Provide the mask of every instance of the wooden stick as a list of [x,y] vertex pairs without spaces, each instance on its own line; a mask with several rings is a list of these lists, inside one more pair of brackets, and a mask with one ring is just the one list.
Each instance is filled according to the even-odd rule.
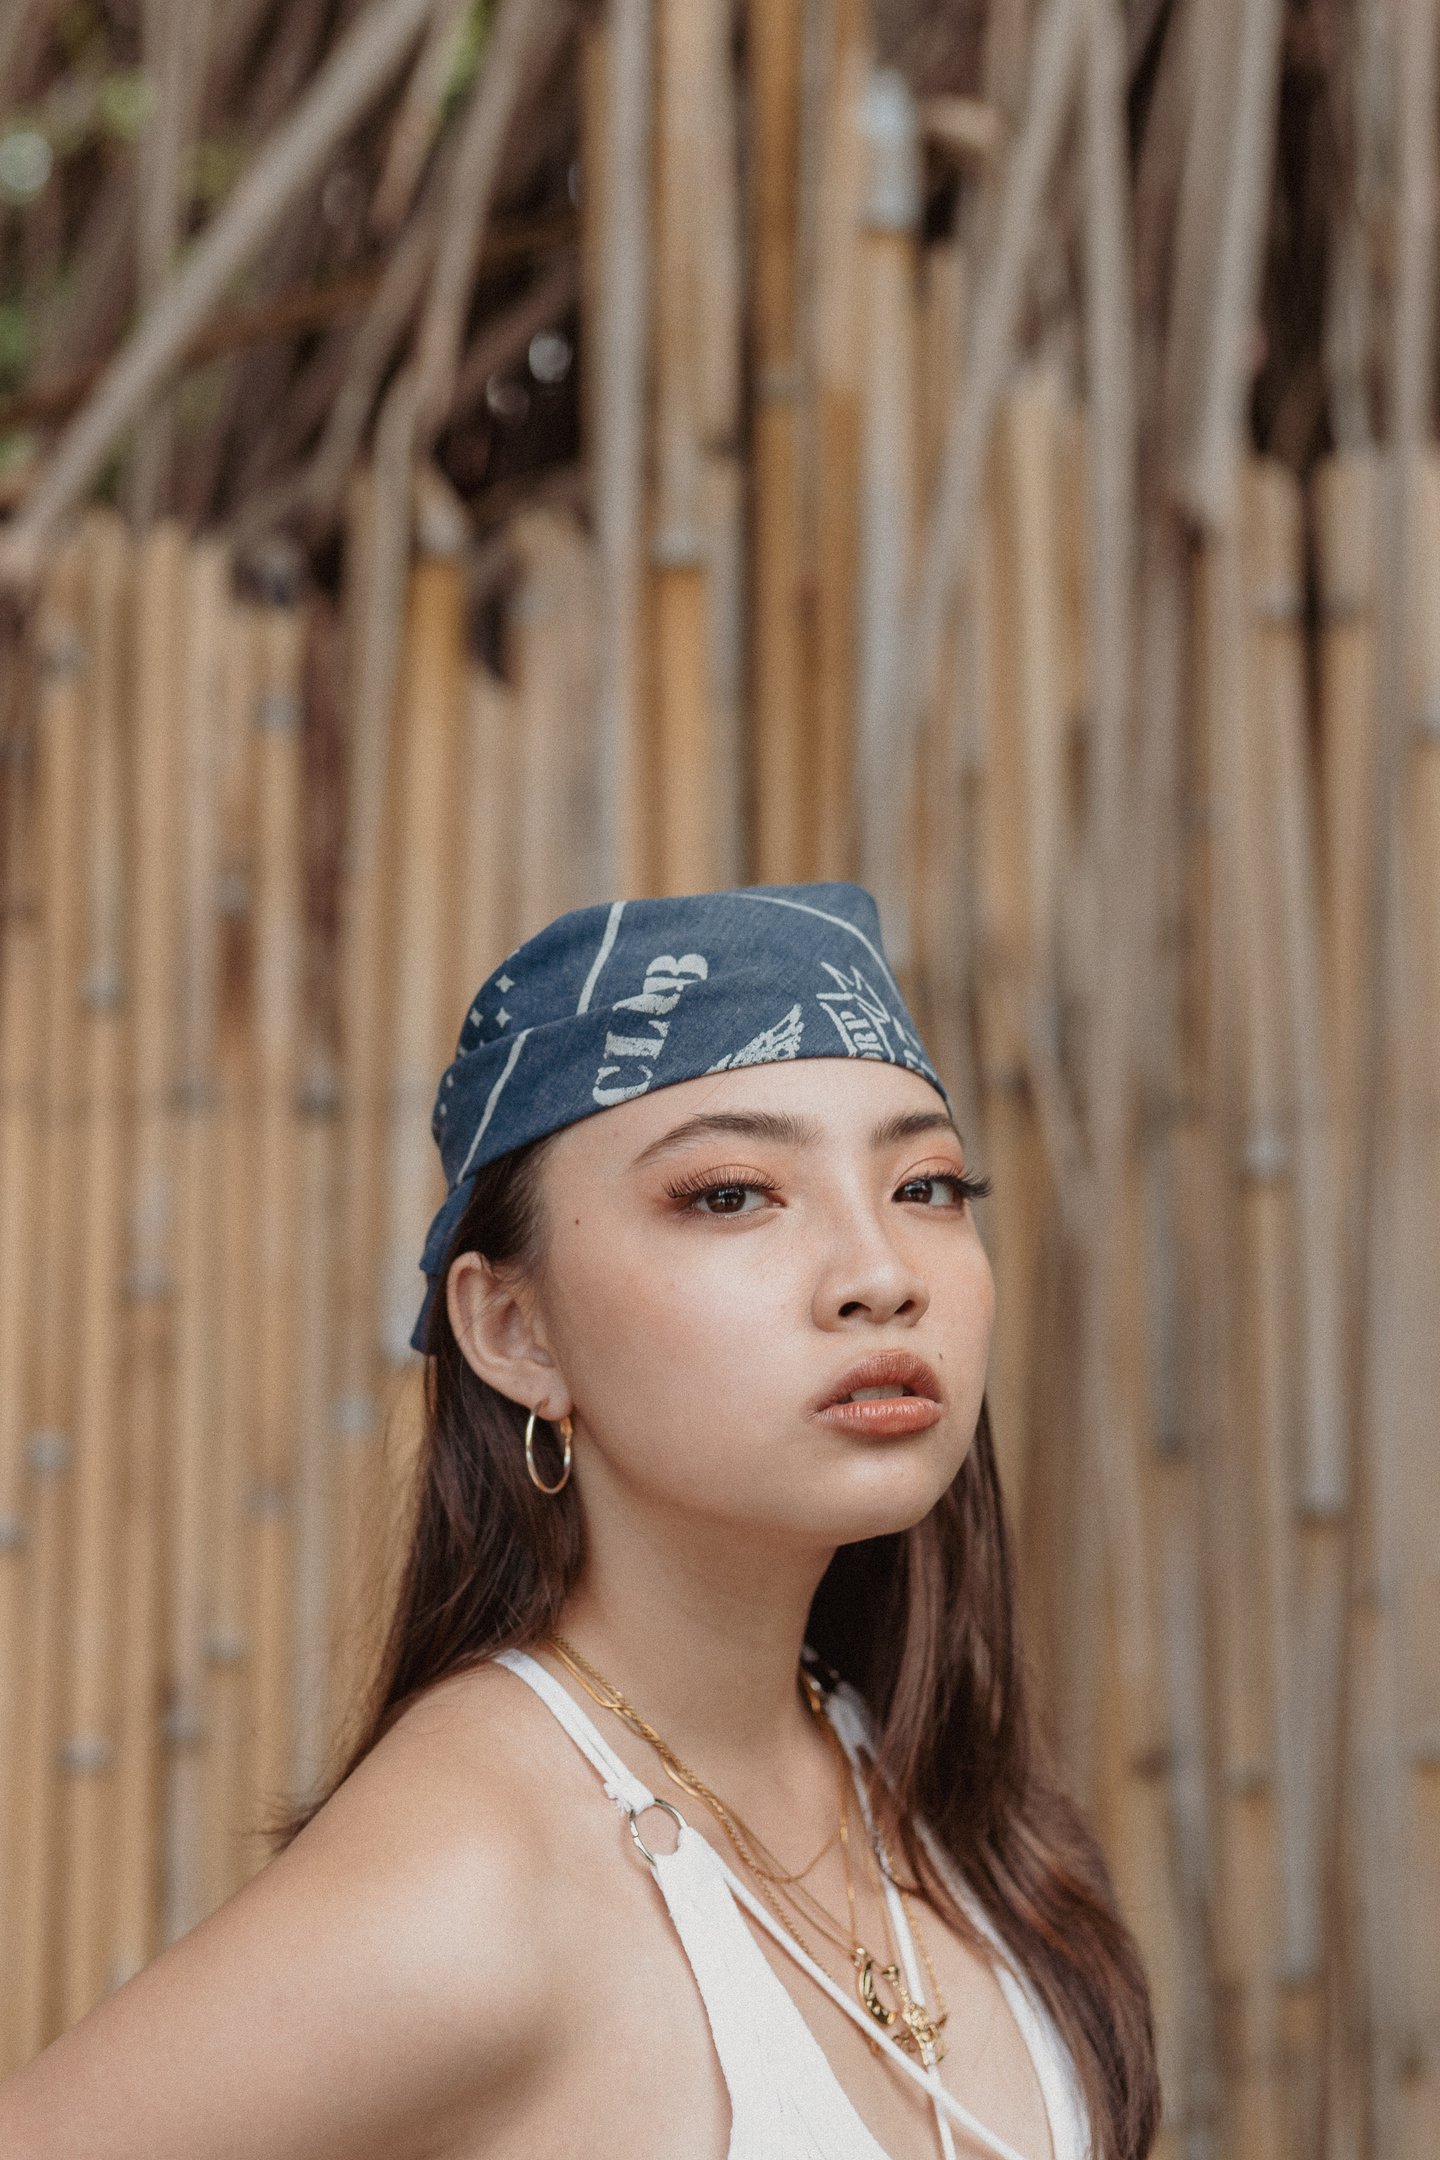
[[57,2031],[59,1796],[56,1751],[62,1724],[77,1378],[73,1329],[66,1317],[79,1247],[77,1136],[81,1119],[82,996],[85,971],[86,794],[94,790],[98,775],[86,775],[92,654],[86,638],[84,559],[73,545],[59,552],[42,591],[37,649],[42,668],[37,705],[38,828],[44,981],[42,1129],[39,1171],[42,1236],[35,1255],[32,1294],[37,1322],[28,1375],[27,1491],[22,1504],[28,1527],[29,1657],[21,1675],[16,1764],[14,1958],[8,2050],[11,2060],[27,2060]]
[[163,1731],[166,1747],[160,1940],[169,1944],[197,1923],[208,1909],[204,1846],[205,1752],[213,1742],[206,1720],[205,1643],[212,1560],[208,1507],[219,1439],[220,1407],[216,1355],[222,1332],[220,1235],[215,1225],[220,1129],[217,1054],[221,925],[218,911],[220,728],[226,705],[230,560],[222,547],[211,541],[197,548],[186,569],[186,653],[181,744],[182,818],[178,839],[177,1184],[174,1405]]
[[[1396,1731],[1404,1781],[1410,1864],[1406,1880],[1416,1886],[1415,1910],[1424,1911],[1440,1876],[1440,1657],[1436,1653],[1440,1590],[1432,1533],[1439,1481],[1430,1432],[1431,1410],[1439,1381],[1435,1338],[1423,1317],[1426,1286],[1440,1261],[1440,877],[1440,643],[1434,604],[1436,569],[1440,561],[1440,455],[1428,444],[1419,478],[1417,554],[1426,576],[1415,618],[1415,694],[1419,728],[1409,756],[1401,838],[1406,971],[1403,1136],[1396,1150],[1409,1193],[1394,1212],[1398,1361],[1406,1368],[1405,1412],[1385,1478],[1376,1480],[1382,1578],[1395,1585]],[[1414,2028],[1427,2025],[1440,2007],[1440,1968],[1428,1927],[1411,1925],[1410,2004]],[[1398,2097],[1401,2119],[1420,2148],[1439,2097],[1434,2065],[1423,2064],[1417,2080],[1403,2080]]]
[[147,538],[139,554],[135,579],[133,893],[130,923],[130,1071],[135,1103],[131,1136],[124,1330],[128,1390],[121,1566],[115,1624],[121,1647],[115,1814],[113,1976],[122,1980],[146,1963],[158,1945],[161,1737],[158,1713],[162,1652],[161,1584],[163,1499],[174,1431],[176,1139],[174,1109],[178,1073],[175,1034],[178,945],[178,887],[187,618],[187,556],[180,527],[167,521]]
[[92,672],[90,693],[88,897],[85,1043],[86,1105],[83,1158],[86,1228],[74,1273],[81,1317],[77,1362],[75,1511],[60,1805],[66,1866],[59,1946],[59,2024],[70,2025],[99,1999],[112,1979],[115,1794],[112,1768],[118,1723],[117,1606],[121,1552],[118,1521],[125,1469],[128,1399],[123,1367],[127,1109],[125,994],[130,966],[124,821],[125,710],[131,654],[127,633],[133,599],[131,547],[118,518],[97,516],[89,538]]
[[300,1118],[297,1140],[298,1228],[295,1403],[296,1437],[294,1480],[295,1597],[293,1670],[295,1741],[292,1781],[297,1792],[310,1792],[320,1783],[328,1763],[333,1714],[331,1698],[333,1573],[335,1560],[331,1347],[335,1248],[341,1166],[339,1147],[339,1094],[334,1053],[312,1005],[303,1037]]
[[258,731],[252,726],[258,676],[258,628],[254,606],[232,606],[223,625],[225,684],[217,746],[216,803],[218,868],[216,903],[221,951],[216,1041],[219,1325],[214,1351],[217,1416],[208,1512],[209,1587],[205,1610],[205,1719],[210,1740],[199,1764],[204,1793],[203,1906],[208,1912],[241,1885],[253,1868],[250,1810],[252,1616],[249,1599],[249,1530],[250,1451],[256,1411],[257,1250],[254,896]]
[[[912,786],[913,848],[911,916],[915,931],[914,963],[921,1010],[916,1012],[932,1055],[952,1095],[961,1132],[979,1142],[980,1116],[972,1011],[979,898],[976,816],[980,718],[985,702],[983,641],[974,576],[961,584],[951,622],[941,695],[924,718]],[[964,346],[968,290],[966,253],[958,240],[927,247],[923,260],[919,467],[921,478],[933,469],[943,441],[944,413]]]
[[990,1399],[1007,1512],[1019,1524],[1025,1517],[1032,1445],[1029,1388],[1035,1320],[1034,1288],[1046,1193],[1045,1162],[1027,1079],[1028,1046],[1018,998],[1005,987],[1028,976],[1032,931],[1016,619],[1009,595],[1022,589],[1017,577],[1009,490],[1003,487],[997,455],[982,542],[975,559],[977,604],[985,642],[983,768],[978,807],[981,904],[977,959],[978,1051],[983,1122],[982,1164],[1008,1202],[989,1219],[987,1240],[997,1284],[997,1310],[1008,1316],[993,1345]]
[[659,891],[689,891],[715,884],[717,855],[713,825],[714,723],[710,678],[711,649],[710,586],[703,531],[705,361],[709,323],[724,310],[707,303],[709,259],[699,224],[710,215],[695,114],[708,112],[723,94],[714,78],[719,66],[730,72],[717,47],[715,17],[726,10],[674,0],[657,0],[654,319],[655,463],[649,606],[653,645],[653,738],[656,773],[652,814],[659,852],[650,869]]
[[1215,732],[1211,787],[1236,809],[1225,825],[1217,864],[1215,928],[1234,986],[1226,1043],[1243,1113],[1219,1150],[1230,1174],[1243,1180],[1231,1234],[1234,1363],[1223,1459],[1215,1482],[1224,1578],[1230,1586],[1219,1643],[1222,1777],[1216,1959],[1236,1998],[1236,2019],[1244,2038],[1243,2067],[1235,2077],[1237,2119],[1258,2151],[1279,2152],[1271,2071],[1276,2046],[1274,1972],[1268,1944],[1279,1921],[1273,1788],[1284,1600],[1269,1563],[1283,1564],[1283,1510],[1275,1491],[1275,1467],[1288,1373],[1283,1339],[1285,1163],[1274,1142],[1279,1057],[1272,926],[1265,912],[1261,812],[1254,796],[1258,696],[1253,639],[1235,637],[1236,610],[1244,610],[1243,564],[1238,541],[1226,534],[1208,556],[1204,588],[1208,716]]
[[917,350],[918,225],[921,207],[920,150],[914,100],[897,69],[873,74],[864,106],[870,158],[859,293],[864,355],[861,394],[857,689],[854,785],[860,879],[875,895],[893,964],[904,971],[912,964],[905,830],[914,775],[915,737],[897,743],[889,698],[909,629],[919,482],[917,429],[920,380]]
[[451,408],[471,292],[508,131],[530,70],[567,16],[558,0],[503,0],[491,27],[482,69],[460,134],[442,205],[434,266],[415,350],[418,426],[426,448],[431,447]]
[[1283,12],[1281,0],[1225,0],[1195,22],[1202,47],[1177,237],[1176,304],[1167,346],[1166,418],[1171,492],[1176,502],[1196,520],[1216,526],[1234,514],[1236,476],[1243,437],[1243,413],[1252,367],[1251,340],[1269,196]]
[[312,594],[307,606],[302,871],[305,905],[304,1004],[301,1045],[300,1185],[303,1246],[299,1262],[301,1308],[297,1316],[295,1527],[296,1567],[295,1650],[296,1734],[295,1786],[312,1792],[328,1767],[334,1725],[332,1624],[337,1573],[345,1557],[338,1535],[344,1529],[343,1492],[333,1415],[338,1298],[339,1142],[341,1107],[338,984],[346,731],[347,664],[341,610],[326,598]]
[[1086,1084],[1091,1169],[1085,1287],[1085,1410],[1087,1441],[1105,1487],[1105,1517],[1122,1668],[1119,1685],[1132,1758],[1146,1759],[1161,1743],[1161,1707],[1149,1588],[1138,1558],[1145,1542],[1144,1499],[1140,1483],[1138,1397],[1127,1411],[1123,1375],[1140,1360],[1138,1326],[1118,1297],[1125,1263],[1126,1162],[1131,1153],[1135,1020],[1144,978],[1148,894],[1137,894],[1135,845],[1140,836],[1142,864],[1155,856],[1137,822],[1144,802],[1137,781],[1130,685],[1135,659],[1133,604],[1138,437],[1135,404],[1135,317],[1128,272],[1131,227],[1125,152],[1123,26],[1109,1],[1092,9],[1085,67],[1086,270],[1086,359],[1092,421],[1086,458],[1090,542],[1088,636],[1092,715],[1087,813],[1093,857],[1096,932],[1090,967]]
[[257,152],[249,170],[170,284],[165,300],[147,315],[110,367],[94,398],[63,435],[20,517],[0,537],[0,580],[27,583],[33,578],[46,538],[96,476],[113,446],[161,382],[232,280],[252,261],[293,203],[312,182],[333,150],[402,63],[438,0],[377,0],[349,30],[283,122]]
[[[1304,946],[1314,934],[1315,892],[1307,871],[1309,809],[1297,731],[1303,724],[1297,626],[1301,604],[1300,503],[1290,473],[1267,461],[1246,475],[1253,684],[1245,809],[1247,866],[1241,899],[1250,982],[1251,1087],[1245,1208],[1256,1223],[1258,1279],[1244,1303],[1259,1328],[1256,1403],[1270,1614],[1278,1852],[1279,1969],[1295,1983],[1314,1976],[1320,1949],[1320,1884],[1315,1816],[1321,1774],[1308,1741],[1315,1679],[1301,1613],[1294,1546],[1296,1505],[1314,1510],[1312,1456],[1302,1446],[1298,1480],[1290,1462],[1292,1431],[1307,1432],[1316,1407],[1315,1329],[1323,1320],[1335,1350],[1338,1315],[1325,1290],[1339,1259],[1339,1226],[1305,1193],[1305,1152],[1331,1154],[1311,1128],[1324,1113],[1326,1044],[1312,1032]],[[1292,1317],[1298,1304],[1302,1355],[1297,1358]]]
[[[1410,0],[1400,16],[1397,55],[1398,238],[1390,353],[1391,439],[1383,502],[1377,693],[1364,923],[1367,964],[1356,1065],[1364,1090],[1345,1258],[1345,1376],[1351,1473],[1366,1451],[1373,1386],[1384,1368],[1377,1354],[1377,1178],[1383,1163],[1384,1095],[1398,986],[1395,932],[1398,810],[1406,744],[1416,718],[1409,696],[1418,585],[1415,546],[1420,451],[1430,429],[1434,342],[1435,236],[1434,118],[1437,68],[1437,22],[1430,6]],[[1369,1973],[1371,1995],[1363,2014],[1392,2041],[1414,2028],[1411,1959],[1393,1951]],[[1344,1662],[1335,1724],[1337,1788],[1351,1745],[1352,1691],[1367,1686],[1376,1693],[1385,1651],[1381,1615],[1375,1627],[1360,1631],[1361,1656]],[[1390,1858],[1403,1870],[1410,1862],[1403,1834],[1403,1804],[1409,1797],[1393,1752],[1377,1782],[1396,1831]],[[1332,1881],[1344,1881],[1349,1820],[1343,1804],[1331,1816],[1328,1861]],[[1340,1921],[1333,1897],[1326,1906],[1326,1958],[1338,1961]],[[1388,2077],[1375,2097],[1384,2127],[1392,2124],[1396,2098]],[[1384,1893],[1372,1872],[1369,1885],[1371,1913],[1382,1914]],[[1352,1596],[1361,1542],[1352,1537],[1347,1555]],[[1389,1464],[1377,1446],[1375,1489],[1382,1492]],[[1404,1927],[1409,1916],[1394,1908],[1389,1917]],[[1361,2008],[1331,2001],[1352,2018]]]
[[369,219],[371,230],[387,239],[398,234],[412,206],[426,164],[442,124],[447,93],[453,77],[469,0],[444,0],[433,17],[410,74],[390,135],[380,176],[371,201]]
[[1374,782],[1375,615],[1379,525],[1379,464],[1373,453],[1351,452],[1329,461],[1316,474],[1313,500],[1322,612],[1319,652],[1319,705],[1325,967],[1330,1030],[1335,1047],[1335,1104],[1341,1192],[1351,1191],[1363,1080],[1356,1061],[1363,1048],[1361,1020],[1366,959],[1364,909],[1369,877],[1367,851],[1371,828],[1370,792]]
[[1039,222],[1041,204],[1077,80],[1089,0],[1047,0],[1035,32],[1028,104],[1006,169],[993,246],[979,274],[972,316],[972,339],[963,376],[955,391],[940,475],[920,557],[912,638],[905,643],[890,701],[901,737],[913,731],[934,690],[946,612],[970,540],[985,455],[1015,340],[1031,244]]
[[[142,307],[155,306],[171,277],[182,234],[182,161],[193,135],[205,73],[211,22],[211,0],[190,0],[178,7],[170,0],[146,0],[142,12],[144,65],[155,90],[156,113],[141,135],[139,150],[138,288]],[[132,515],[142,527],[157,517],[165,499],[174,447],[175,415],[172,400],[157,401],[138,430],[129,482]]]
[[[22,1701],[26,1624],[34,1568],[29,1546],[25,1447],[33,1381],[28,1348],[41,1317],[31,1301],[36,1255],[43,1249],[45,1229],[40,1207],[44,1133],[45,1007],[42,870],[35,731],[12,725],[1,741],[5,835],[0,933],[0,1825],[0,2044],[0,2078],[19,2065],[17,2037],[21,1966],[20,1891],[22,1858],[14,1839],[21,1815]],[[5,658],[14,666],[19,657],[14,648]]]
[[422,556],[412,572],[397,709],[397,745],[395,968],[391,1008],[380,1323],[381,1354],[391,1366],[403,1366],[412,1356],[407,1343],[424,1286],[416,1266],[428,1221],[445,1193],[428,1124],[440,1072],[452,1054],[459,1016],[442,1006],[444,942],[436,933],[446,916],[457,841],[455,784],[465,692],[464,572],[458,545]]
[[257,669],[252,724],[257,733],[255,926],[256,1188],[256,1412],[249,1498],[254,1657],[251,1677],[255,1740],[252,1789],[265,1805],[293,1790],[295,1741],[293,1673],[295,1404],[298,1201],[296,1175],[303,932],[300,849],[303,618],[289,594],[261,608],[255,625]]
[[856,665],[857,594],[860,556],[861,355],[866,349],[855,328],[866,321],[861,308],[862,221],[868,166],[863,120],[865,95],[872,68],[869,10],[862,0],[845,0],[831,11],[831,46],[816,248],[814,326],[816,388],[814,510],[815,875],[822,878],[851,877],[857,870],[854,769],[857,704]]
[[517,522],[516,546],[524,568],[507,623],[507,672],[515,686],[521,766],[517,834],[518,935],[525,938],[587,895],[601,892],[602,859],[579,806],[593,801],[598,777],[590,760],[598,753],[593,736],[587,752],[575,742],[574,715],[594,699],[582,643],[573,627],[593,618],[597,577],[593,557],[572,518],[556,511],[536,511]]
[[445,1008],[453,1015],[464,1014],[480,983],[519,942],[517,838],[523,821],[519,700],[511,685],[480,664],[470,666],[466,692],[461,785],[459,911],[455,949],[457,960],[449,979]]
[[601,792],[596,811],[606,889],[621,894],[646,890],[641,805],[644,690],[642,681],[645,415],[648,378],[645,343],[648,320],[652,65],[651,0],[613,0],[599,47],[588,67],[587,139],[600,138],[592,169],[605,190],[588,230],[601,236],[604,252],[593,338],[595,365],[593,458],[595,518],[602,584],[598,732]]
[[[394,668],[391,659],[394,609],[404,604],[410,497],[407,473],[398,501],[366,477],[352,491],[346,550],[347,818],[341,876],[340,1022],[343,1153],[348,1169],[342,1185],[333,1423],[340,1458],[332,1690],[337,1725],[355,1711],[375,1643],[376,1620],[370,1535],[378,1467],[378,1300],[383,1144],[384,1039],[391,947],[386,871],[393,800]],[[383,677],[376,672],[377,650],[386,663]],[[377,625],[386,642],[377,648]]]
[[751,789],[755,874],[760,882],[782,882],[809,875],[804,775],[806,685],[801,611],[802,542],[799,403],[801,392],[796,296],[797,184],[803,9],[795,0],[752,0],[747,13],[752,179],[753,538],[752,543]]

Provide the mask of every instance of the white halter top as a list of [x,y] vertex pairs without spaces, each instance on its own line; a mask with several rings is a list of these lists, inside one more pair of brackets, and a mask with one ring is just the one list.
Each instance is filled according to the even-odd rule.
[[[998,2160],[1031,2160],[987,2128],[942,2086],[938,2073],[912,2060],[785,1932],[709,1841],[649,1791],[607,1743],[593,1721],[546,1668],[526,1652],[504,1651],[495,1658],[533,1688],[599,1774],[605,1791],[627,1821],[649,1864],[694,1972],[729,2095],[732,2120],[727,2160],[890,2160],[850,2101],[804,2017],[759,1948],[739,1909],[743,1907],[900,2069],[928,2093],[943,2160],[956,2160],[952,2123]],[[1038,1994],[1001,1959],[996,1974],[1034,2062],[1045,2101],[1055,2160],[1089,2160],[1091,2148],[1083,2102],[1070,2054]],[[827,1709],[855,1772],[857,1747],[868,1742],[868,1714],[859,1696],[843,1684],[827,1697]],[[919,1996],[924,1985],[903,1902],[888,1879],[884,1890],[908,1985]],[[927,1833],[929,1848],[962,1906],[998,1951],[1001,1943],[987,1915]],[[658,1804],[680,1825],[673,1851],[649,1852],[639,1818]],[[867,1795],[857,1775],[857,1798],[868,1819]]]

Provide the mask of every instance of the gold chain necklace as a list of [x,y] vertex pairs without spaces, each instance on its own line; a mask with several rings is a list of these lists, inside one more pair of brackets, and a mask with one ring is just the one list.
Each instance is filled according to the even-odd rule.
[[[864,1843],[881,1896],[881,1911],[890,1957],[881,1965],[859,1940],[849,1834],[850,1764],[815,1681],[802,1670],[799,1676],[810,1710],[818,1717],[836,1757],[839,1803],[837,1830],[804,1869],[788,1873],[780,1869],[760,1839],[727,1803],[690,1769],[624,1695],[565,1638],[553,1629],[544,1640],[591,1697],[655,1750],[671,1781],[710,1808],[744,1865],[752,1872],[767,1908],[808,1957],[813,1954],[780,1902],[850,1959],[861,2005],[880,2028],[894,2031],[895,2042],[930,2068],[944,2056],[940,2030],[948,2017],[929,1952],[908,1895],[899,1892],[923,1955],[936,2003],[936,2016],[910,1991],[903,1974],[886,1907],[875,1851],[868,1836]],[[839,1924],[802,1880],[839,1837],[842,1850],[849,1917],[848,1943]],[[893,2005],[883,2001],[877,1982],[884,1981],[895,1996]],[[893,1881],[887,1859],[883,1874]]]

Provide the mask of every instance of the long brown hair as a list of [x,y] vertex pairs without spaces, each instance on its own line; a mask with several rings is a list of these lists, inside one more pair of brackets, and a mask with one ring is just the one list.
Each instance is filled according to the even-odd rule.
[[[960,1935],[979,1941],[915,1829],[921,1820],[980,1901],[1017,1966],[1043,1997],[1073,2055],[1088,2107],[1095,2160],[1143,2160],[1156,2134],[1160,2102],[1148,1984],[1097,1840],[1045,1760],[1027,1710],[1013,1568],[987,1408],[983,1403],[974,1440],[954,1481],[928,1515],[910,1530],[840,1547],[816,1591],[806,1636],[815,1653],[866,1700],[878,1734],[873,1797],[919,1891]],[[271,1820],[274,1847],[287,1845],[421,1690],[509,1648],[534,1644],[556,1620],[579,1575],[583,1551],[581,1512],[573,1484],[554,1500],[539,1495],[524,1469],[521,1408],[483,1382],[464,1357],[437,1292],[426,1328],[425,1421],[411,1538],[381,1657],[353,1742],[320,1793]],[[538,1267],[545,1241],[539,1175],[548,1135],[482,1167],[445,1261],[471,1249],[504,1268]]]

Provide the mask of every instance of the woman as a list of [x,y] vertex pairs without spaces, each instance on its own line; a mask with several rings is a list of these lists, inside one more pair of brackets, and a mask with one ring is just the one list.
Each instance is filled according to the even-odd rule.
[[17,2160],[220,2160],[593,2155],[598,2160],[915,2160],[938,2151],[1049,2160],[1141,2160],[1159,2104],[1146,1983],[1094,1840],[1035,1754],[1024,1710],[1007,1542],[983,1393],[994,1293],[950,1106],[885,961],[873,899],[854,884],[826,883],[620,902],[565,914],[505,959],[472,1005],[431,1121],[449,1186],[424,1250],[429,1286],[413,1340],[427,1355],[427,1432],[409,1557],[369,1720],[329,1794],[288,1818],[269,1867],[0,2091],[0,2148]]

